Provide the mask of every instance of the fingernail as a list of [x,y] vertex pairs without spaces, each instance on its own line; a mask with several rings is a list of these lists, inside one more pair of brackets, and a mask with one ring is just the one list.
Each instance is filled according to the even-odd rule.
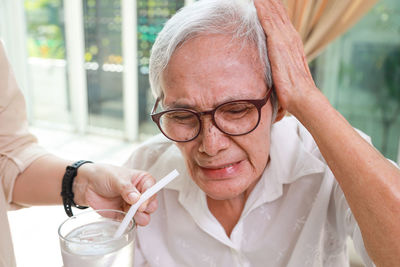
[[143,185],[143,187],[147,189],[148,188],[150,188],[154,183],[150,180],[146,180]]
[[147,208],[147,203],[142,204],[139,208],[138,211],[143,212],[145,212]]
[[139,199],[139,194],[135,192],[130,192],[132,193],[129,193],[128,197],[131,202],[134,203],[138,201]]

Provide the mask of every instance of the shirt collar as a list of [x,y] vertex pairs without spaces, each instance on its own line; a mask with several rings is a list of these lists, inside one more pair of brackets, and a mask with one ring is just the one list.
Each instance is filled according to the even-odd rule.
[[283,189],[283,185],[292,183],[304,176],[315,173],[321,173],[325,171],[326,165],[310,133],[293,117],[288,117],[276,123],[272,127],[271,135],[270,152],[270,160],[260,180],[247,201],[252,203],[246,203],[246,206],[254,207],[267,202],[271,202],[282,196]]

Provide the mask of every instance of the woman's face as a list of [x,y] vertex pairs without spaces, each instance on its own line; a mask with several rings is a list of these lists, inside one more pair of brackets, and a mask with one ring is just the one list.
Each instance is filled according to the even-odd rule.
[[[163,74],[163,90],[164,96],[163,105],[165,109],[184,107],[197,111],[209,110],[224,102],[243,99],[260,99],[264,97],[267,91],[261,64],[257,55],[257,48],[250,46],[244,46],[240,43],[232,40],[231,36],[217,35],[198,36],[186,42],[174,53],[167,68]],[[237,197],[243,194],[248,195],[259,179],[268,161],[269,155],[272,108],[270,101],[262,109],[260,123],[256,129],[247,135],[239,136],[230,136],[223,133],[216,128],[209,115],[203,116],[202,121],[202,130],[197,138],[189,142],[176,144],[183,154],[190,174],[195,183],[210,197],[217,200],[225,200]]]

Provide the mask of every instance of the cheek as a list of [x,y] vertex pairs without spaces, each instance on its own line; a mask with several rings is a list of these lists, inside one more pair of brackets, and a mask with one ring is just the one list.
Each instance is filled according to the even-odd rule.
[[190,172],[192,171],[194,163],[193,164],[194,154],[196,150],[196,147],[194,146],[195,142],[191,141],[192,142],[184,143],[176,143],[174,144],[178,147],[182,154],[184,158],[186,164]]
[[[264,134],[259,136],[259,138],[253,140],[252,144],[250,144],[251,146],[251,151],[249,151],[249,158],[253,165],[257,170],[264,169],[268,160],[269,156],[269,136],[268,134]],[[258,144],[256,145],[253,144]]]
[[250,149],[249,154],[250,160],[255,168],[257,172],[263,171],[268,161],[269,157],[270,141],[271,122],[271,117],[269,112],[265,114],[257,128],[254,132],[250,133],[252,135],[248,144]]
[[269,156],[269,142],[266,141],[268,140],[264,140],[263,145],[258,146],[257,149],[254,154],[256,155],[254,159],[252,159],[256,162],[254,164],[258,173],[263,171],[265,168],[267,164]]

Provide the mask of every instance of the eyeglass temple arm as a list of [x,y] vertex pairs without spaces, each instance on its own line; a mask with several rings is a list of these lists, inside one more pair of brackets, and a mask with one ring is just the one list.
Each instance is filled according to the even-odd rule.
[[158,104],[160,100],[159,96],[156,100],[156,101],[151,112],[151,114],[154,114],[155,113],[158,106]]

